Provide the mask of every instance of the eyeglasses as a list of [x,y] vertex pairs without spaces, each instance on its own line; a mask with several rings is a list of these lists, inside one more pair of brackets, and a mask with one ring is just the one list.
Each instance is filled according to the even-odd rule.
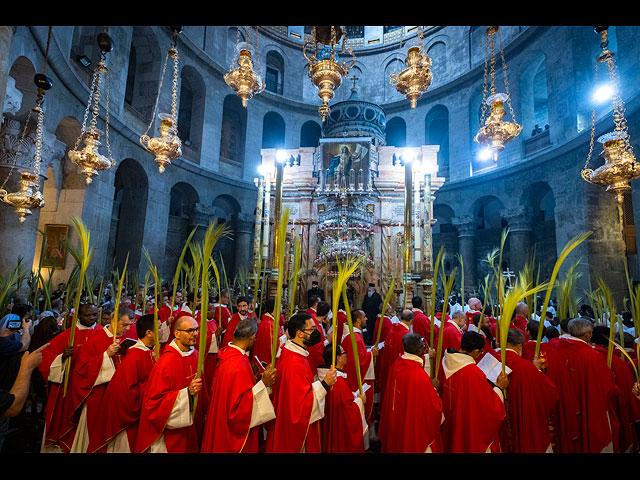
[[190,335],[198,332],[199,330],[199,328],[192,328],[190,329],[176,329],[176,331],[186,332],[186,333]]
[[317,330],[317,327],[316,326],[312,326],[314,327],[302,329],[302,331],[307,332],[305,331],[309,331],[314,332],[312,331]]

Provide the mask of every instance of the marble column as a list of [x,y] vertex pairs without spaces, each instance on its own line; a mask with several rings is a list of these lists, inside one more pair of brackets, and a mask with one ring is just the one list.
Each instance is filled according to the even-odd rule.
[[458,229],[458,241],[459,243],[458,250],[462,257],[464,265],[464,282],[466,291],[472,291],[476,285],[476,264],[475,247],[476,225],[475,218],[469,214],[464,216],[456,217],[452,219],[452,224]]
[[520,272],[529,258],[531,246],[532,226],[532,215],[530,209],[526,206],[520,206],[510,209],[505,209],[500,211],[501,217],[507,221],[509,230],[509,253],[510,261],[508,267],[516,276]]
[[[252,248],[252,235],[255,229],[255,220],[253,216],[247,214],[239,213],[234,219],[233,223],[234,227],[235,259],[235,272],[237,273],[240,269],[244,269],[249,272],[251,268]],[[227,273],[233,275],[229,272]]]

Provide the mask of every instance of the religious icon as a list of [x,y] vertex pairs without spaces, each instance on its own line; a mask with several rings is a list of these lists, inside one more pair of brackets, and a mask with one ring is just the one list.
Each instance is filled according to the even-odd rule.
[[69,225],[45,224],[45,246],[42,255],[41,263],[43,267],[58,268],[63,269],[65,266],[67,243]]

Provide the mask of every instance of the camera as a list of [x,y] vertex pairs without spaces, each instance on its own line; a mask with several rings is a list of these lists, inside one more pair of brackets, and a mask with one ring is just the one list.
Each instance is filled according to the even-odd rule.
[[18,329],[22,328],[22,321],[20,320],[15,320],[7,322],[7,328],[13,330],[20,330]]

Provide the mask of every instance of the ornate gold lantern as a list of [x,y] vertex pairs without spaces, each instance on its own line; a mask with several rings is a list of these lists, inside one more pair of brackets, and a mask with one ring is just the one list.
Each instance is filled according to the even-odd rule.
[[590,148],[585,165],[581,173],[583,179],[590,183],[606,187],[606,191],[612,193],[616,198],[621,228],[623,224],[623,207],[624,195],[631,190],[630,182],[640,176],[640,165],[636,160],[630,144],[626,120],[624,114],[624,105],[621,99],[614,58],[614,53],[608,50],[607,26],[595,27],[595,32],[601,36],[601,45],[602,51],[596,62],[595,75],[595,83],[597,84],[598,63],[606,63],[609,71],[610,80],[613,88],[613,115],[615,127],[613,131],[599,137],[597,141],[603,145],[603,151],[599,154],[606,162],[595,170],[587,168],[593,151],[595,131],[595,107],[592,113],[592,120]]
[[[158,94],[151,121],[145,133],[140,138],[140,143],[144,148],[155,156],[155,162],[158,164],[159,172],[163,173],[166,166],[171,164],[171,160],[179,158],[182,154],[182,144],[177,132],[177,89],[179,73],[178,65],[179,57],[177,47],[177,37],[183,27],[171,27],[173,31],[173,46],[169,49],[165,58]],[[158,130],[160,133],[160,137],[149,138],[148,133],[154,122],[157,105],[162,86],[162,82],[169,57],[172,57],[174,61],[174,70],[172,90],[172,114],[161,113],[157,116],[161,120],[161,124]]]
[[[328,102],[334,97],[334,92],[340,85],[343,77],[347,76],[349,71],[355,63],[355,57],[351,49],[345,49],[343,32],[341,26],[314,26],[312,32],[313,40],[306,38],[303,47],[303,53],[308,62],[308,75],[312,82],[318,89],[318,95],[322,100],[322,104],[318,110],[323,122],[330,113]],[[342,51],[352,55],[352,61],[349,66],[346,62],[338,63],[336,57],[336,47],[342,37]],[[307,45],[314,45],[314,53],[311,57],[307,55]],[[318,44],[322,45],[319,50]]]
[[16,152],[16,157],[7,177],[0,188],[0,200],[14,208],[19,217],[20,223],[25,222],[25,217],[32,214],[32,209],[41,209],[45,203],[43,196],[39,189],[39,182],[43,136],[44,111],[43,106],[45,93],[53,86],[52,81],[46,75],[47,60],[51,37],[52,28],[50,26],[44,58],[43,72],[34,76],[34,82],[37,88],[36,105],[29,112],[19,145],[23,145],[24,138],[27,130],[31,114],[35,113],[37,117],[35,147],[35,153],[33,159],[34,172],[22,171],[20,181],[20,190],[13,193],[8,192],[4,187],[12,173],[17,160],[17,156],[20,148]]
[[[247,29],[247,42],[241,42],[237,41],[234,57],[231,66],[234,66],[234,60],[238,67],[232,69],[224,75],[224,79],[228,86],[234,90],[241,99],[243,107],[246,107],[248,100],[265,90],[265,85],[259,73],[259,55],[255,53],[253,48],[250,43],[250,29]],[[252,55],[257,58],[257,66],[258,72],[253,71],[254,63]],[[258,36],[256,30],[256,47]],[[241,34],[238,29],[238,36]]]
[[406,68],[399,73],[392,73],[390,76],[390,82],[396,89],[400,93],[406,97],[410,101],[412,109],[415,109],[418,100],[431,84],[432,78],[432,73],[430,69],[432,61],[425,51],[422,42],[423,36],[421,28],[418,33],[420,45],[412,47],[408,50],[406,61]]
[[[99,153],[101,131],[96,128],[97,119],[99,110],[100,93],[103,76],[109,72],[106,66],[106,54],[112,50],[112,44],[110,36],[105,32],[98,34],[98,44],[101,50],[101,58],[93,75],[87,107],[85,113],[81,134],[77,139],[74,149],[68,152],[69,158],[82,169],[88,186],[94,177],[98,175],[98,171],[107,170],[114,166],[115,162],[112,157],[109,141],[109,86],[108,75],[106,82],[106,107],[105,134],[109,156],[107,157]],[[92,117],[89,128],[87,126],[88,112],[92,108]],[[79,149],[82,138],[84,137],[84,147]]]
[[[497,162],[499,153],[505,148],[505,144],[513,140],[521,132],[522,128],[516,121],[510,98],[506,66],[499,27],[491,25],[486,32],[486,49],[484,69],[483,98],[482,111],[480,123],[483,124],[473,140],[491,150],[494,162]],[[504,80],[506,93],[496,93],[495,82],[495,41],[496,33],[499,38],[499,49],[502,63]],[[507,114],[503,105],[507,102],[513,122],[509,122],[502,119]],[[485,116],[487,105],[489,106],[489,115]],[[488,89],[490,89],[490,95],[487,99]],[[487,81],[487,75],[489,75],[489,85]]]

